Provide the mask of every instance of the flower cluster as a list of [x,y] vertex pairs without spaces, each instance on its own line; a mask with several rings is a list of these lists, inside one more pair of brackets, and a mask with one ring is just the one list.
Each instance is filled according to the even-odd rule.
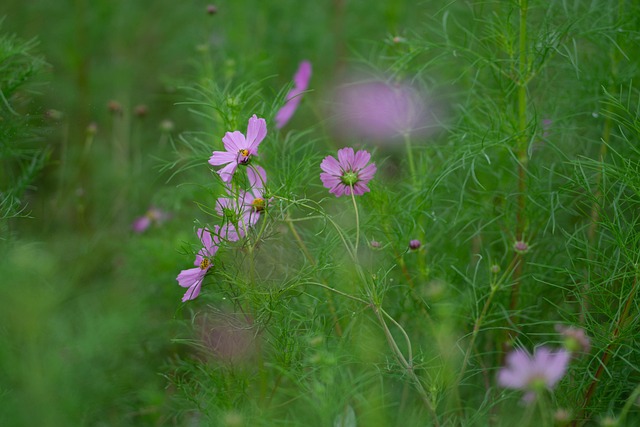
[[[250,228],[256,225],[269,203],[269,198],[266,194],[267,175],[265,169],[254,163],[259,147],[268,134],[266,120],[254,114],[248,121],[246,135],[237,130],[226,133],[222,139],[225,151],[214,151],[207,162],[213,166],[222,166],[217,172],[225,186],[225,194],[216,200],[215,209],[223,222],[212,229],[199,228],[197,233],[203,247],[197,254],[193,268],[181,271],[177,278],[179,285],[188,289],[183,298],[183,302],[194,299],[199,295],[204,278],[213,265],[215,256],[222,242],[234,242],[246,237]],[[345,195],[362,195],[370,190],[367,185],[376,173],[376,164],[370,163],[371,155],[365,150],[354,152],[353,148],[348,147],[339,150],[337,159],[328,155],[322,162],[320,166],[323,171],[320,175],[323,185],[338,197]],[[285,104],[275,116],[276,128],[282,128],[292,116],[300,101],[300,96],[307,88],[311,73],[311,63],[304,61],[300,66],[294,78],[294,86],[287,95]],[[238,170],[245,170],[249,188],[245,189],[239,187],[238,183],[244,181],[233,178]]]
[[[215,207],[217,213],[223,220],[222,224],[214,227],[213,231],[202,228],[198,229],[198,235],[204,247],[198,252],[194,264],[196,268],[181,271],[177,278],[179,285],[188,289],[181,301],[192,300],[199,295],[202,283],[207,273],[213,265],[213,259],[222,241],[237,241],[245,237],[250,227],[254,226],[258,221],[267,204],[266,198],[264,194],[267,177],[266,171],[261,166],[250,164],[252,156],[256,156],[259,145],[267,135],[266,121],[254,115],[249,120],[246,137],[240,131],[228,132],[222,140],[227,151],[223,152],[219,151],[214,152],[208,163],[215,165],[226,165],[218,172],[225,185],[226,195],[217,199]],[[248,166],[246,170],[249,187],[247,191],[237,188],[230,183],[239,165]]]
[[218,250],[218,245],[219,241],[215,233],[213,236],[209,230],[201,228],[197,230],[197,234],[201,241],[203,248],[197,254],[194,262],[195,268],[193,268],[181,271],[177,277],[178,284],[182,287],[188,288],[182,299],[183,302],[196,298],[200,293],[202,282],[206,274],[213,265],[212,259]]
[[267,132],[266,121],[254,115],[249,119],[246,136],[239,131],[227,132],[222,140],[226,151],[214,151],[208,163],[214,166],[226,165],[217,172],[225,183],[230,183],[236,170],[239,165],[245,166],[249,165],[253,157],[258,155],[258,148],[260,144],[266,136]]

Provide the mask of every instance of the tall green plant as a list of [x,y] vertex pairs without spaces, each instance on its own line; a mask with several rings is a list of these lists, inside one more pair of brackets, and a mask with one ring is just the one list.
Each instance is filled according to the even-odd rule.
[[34,128],[34,120],[29,110],[30,95],[26,87],[44,66],[44,60],[34,52],[36,44],[35,40],[23,41],[12,35],[0,34],[0,226],[5,234],[8,230],[7,220],[26,214],[24,197],[37,175],[44,165],[47,157],[47,151],[39,143],[38,136]]

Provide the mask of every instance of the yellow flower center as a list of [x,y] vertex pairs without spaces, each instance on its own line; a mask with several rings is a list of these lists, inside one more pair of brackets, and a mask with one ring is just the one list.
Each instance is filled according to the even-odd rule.
[[264,199],[260,198],[255,198],[251,204],[255,211],[260,212],[264,210],[265,208],[265,203]]
[[247,157],[249,155],[249,151],[246,149],[241,149],[240,151],[239,149],[239,154],[245,157]]
[[200,268],[203,270],[207,269],[210,265],[210,263],[209,259],[205,258],[204,258],[200,264]]

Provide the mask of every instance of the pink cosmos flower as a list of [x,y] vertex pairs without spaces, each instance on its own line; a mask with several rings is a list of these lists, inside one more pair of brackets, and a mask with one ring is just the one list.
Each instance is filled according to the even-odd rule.
[[356,154],[352,148],[348,147],[338,150],[338,161],[332,156],[325,157],[320,166],[323,171],[320,175],[323,185],[332,193],[339,197],[343,195],[351,195],[352,189],[354,195],[360,195],[370,191],[367,184],[373,177],[376,171],[376,167],[374,163],[368,164],[371,156],[366,150],[360,150]]
[[233,192],[231,188],[227,187],[227,197],[221,197],[216,200],[216,211],[224,220],[223,226],[219,227],[219,236],[224,239],[230,241],[237,241],[245,236],[249,226],[255,224],[255,222],[251,223],[251,207],[246,205],[245,200],[246,195],[244,191],[237,192]]
[[381,141],[394,139],[405,134],[422,134],[435,124],[430,111],[419,91],[407,84],[391,84],[381,80],[354,82],[343,85],[336,89],[334,110],[336,118],[337,129],[347,137],[358,137]]
[[508,354],[506,360],[507,366],[501,369],[498,375],[498,382],[501,387],[524,390],[525,394],[523,400],[530,403],[535,397],[535,393],[543,388],[552,389],[565,374],[570,357],[570,353],[564,350],[560,350],[554,353],[545,347],[538,347],[532,356],[526,351],[522,349],[518,349]]
[[258,117],[254,114],[248,121],[247,134],[246,136],[239,131],[227,132],[222,140],[226,151],[214,151],[208,162],[214,166],[227,165],[218,171],[224,183],[230,183],[238,165],[248,165],[252,157],[258,155],[258,147],[266,136],[267,132],[266,121]]
[[203,244],[203,248],[197,253],[194,264],[197,267],[181,271],[177,277],[178,284],[182,287],[188,288],[182,299],[182,302],[194,299],[199,295],[203,280],[208,271],[213,265],[212,259],[218,249],[218,244],[217,233],[212,236],[209,230],[201,228],[197,230],[197,234]]
[[567,350],[573,353],[578,352],[589,353],[591,348],[591,342],[584,329],[572,326],[556,325],[555,328],[564,338],[564,345]]
[[166,212],[154,207],[150,207],[146,213],[142,216],[135,219],[131,226],[134,232],[138,233],[142,233],[148,229],[152,224],[160,225],[165,221],[170,218],[170,215]]
[[286,125],[296,110],[302,97],[302,93],[307,89],[312,72],[312,67],[309,61],[302,61],[294,77],[294,87],[287,93],[285,105],[277,112],[275,118],[276,124],[276,128],[280,129]]
[[243,201],[244,205],[248,210],[248,223],[251,227],[256,224],[260,217],[261,213],[265,210],[267,203],[264,193],[264,189],[267,181],[266,171],[260,166],[249,167],[247,173],[250,187],[250,191],[242,193],[241,198]]

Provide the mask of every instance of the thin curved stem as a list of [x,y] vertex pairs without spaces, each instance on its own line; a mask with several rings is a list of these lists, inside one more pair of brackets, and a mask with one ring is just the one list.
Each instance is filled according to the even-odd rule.
[[403,133],[403,138],[405,143],[411,178],[412,184],[415,189],[417,186],[417,178],[416,169],[413,157],[411,140],[408,133]]
[[353,185],[350,185],[351,194],[351,198],[353,203],[355,215],[356,223],[356,238],[354,248],[354,253],[357,257],[357,255],[360,236],[359,212],[355,198],[355,196],[353,190]]

